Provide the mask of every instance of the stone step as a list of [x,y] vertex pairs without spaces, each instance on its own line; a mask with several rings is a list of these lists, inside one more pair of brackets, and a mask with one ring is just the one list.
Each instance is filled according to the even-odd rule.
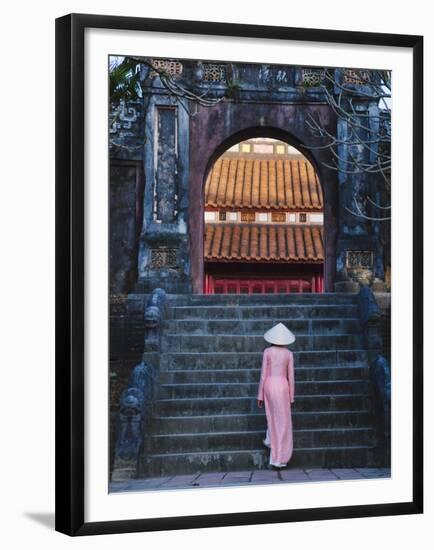
[[[158,416],[172,416],[176,415],[185,416],[213,414],[248,413],[253,413],[258,412],[256,399],[251,397],[226,397],[222,398],[210,397],[205,398],[161,399],[154,401],[153,408],[153,415]],[[363,409],[367,409],[369,402],[369,396],[365,394],[348,394],[336,395],[332,394],[330,395],[305,395],[297,396],[292,409],[295,412],[301,411],[318,412],[330,411],[349,410],[357,411]]]
[[163,329],[170,333],[207,334],[211,335],[218,334],[240,334],[261,335],[272,326],[280,322],[284,324],[295,333],[300,333],[321,335],[338,334],[349,334],[360,333],[360,322],[358,318],[330,319],[298,319],[281,317],[274,319],[270,318],[240,319],[208,319],[204,318],[196,319],[179,319],[166,321]]
[[[167,351],[173,352],[177,351],[218,352],[232,351],[237,352],[263,351],[268,345],[264,340],[263,335],[231,335],[225,334],[203,335],[198,335],[170,333],[166,333],[163,337],[162,344],[162,352]],[[351,349],[363,347],[363,336],[354,334],[326,335],[314,335],[296,334],[296,341],[291,345],[291,349],[295,351],[309,351],[337,349]]]
[[[248,397],[254,398],[257,393],[259,380],[255,383],[238,383],[228,382],[210,383],[166,384],[160,385],[159,392],[159,399],[184,399],[191,398]],[[296,387],[297,396],[310,395],[322,395],[359,394],[368,393],[369,389],[367,380],[347,380],[339,381],[334,380],[332,381],[298,381]]]
[[[261,366],[262,358],[262,351],[246,352],[236,352],[232,351],[218,352],[171,352],[163,352],[160,357],[160,367],[161,371],[168,370],[174,370],[197,369],[201,370],[257,368]],[[351,362],[367,361],[368,355],[364,348],[346,350],[340,349],[334,349],[311,351],[294,351],[294,360],[295,368],[303,366],[307,366],[312,367],[326,365],[333,365],[337,366]]]
[[[269,451],[259,448],[250,450],[228,451],[207,451],[192,453],[143,454],[139,462],[138,475],[147,477],[169,475],[175,475],[181,473],[222,472],[264,469],[268,467]],[[326,447],[299,449],[295,450],[289,465],[294,468],[350,468],[377,466],[374,447],[367,445],[357,445],[359,446]]]
[[[165,371],[158,372],[158,384],[208,383],[233,382],[245,383],[249,382],[253,383],[259,380],[261,369],[257,364],[255,367],[243,369],[193,369]],[[365,378],[368,374],[368,367],[366,363],[362,362],[357,363],[337,366],[335,364],[318,367],[295,367],[295,375],[296,381],[307,381],[350,380]]]
[[358,304],[358,298],[356,294],[340,293],[281,293],[277,294],[267,293],[263,294],[203,294],[177,295],[171,294],[166,296],[168,305],[184,305],[188,304],[201,305],[219,304],[224,305],[248,305],[281,303],[288,304],[315,304],[319,303],[348,304]]
[[[178,416],[156,417],[152,419],[152,428],[155,434],[186,433],[234,431],[255,430],[266,430],[266,420],[265,413],[261,413],[209,415],[197,416]],[[370,421],[370,414],[368,410],[352,411],[343,410],[338,412],[293,412],[292,416],[294,429],[309,428],[332,428],[355,427],[369,427]]]
[[[358,298],[356,294],[337,293],[307,294],[210,295],[167,295],[162,343],[149,436],[139,463],[138,475],[150,476],[261,469],[268,466],[269,450],[262,445],[266,427],[265,410],[257,408],[256,397],[265,342],[262,334],[275,324],[281,321],[295,333],[296,341],[291,347],[294,353],[296,396],[292,409],[295,449],[290,465],[297,468],[336,468],[376,466],[377,456],[374,451],[375,433],[372,422],[368,359],[360,328]],[[138,308],[137,330],[141,329],[143,308]]]
[[[222,451],[255,449],[260,446],[265,435],[263,430],[253,431],[217,432],[154,435],[148,439],[148,452],[153,453],[202,452],[207,450]],[[354,428],[310,429],[294,430],[294,449],[303,448],[331,447],[373,444],[374,429],[365,428]]]
[[262,318],[274,319],[283,318],[304,319],[321,318],[319,319],[336,318],[353,318],[358,317],[358,306],[353,304],[349,305],[323,304],[312,305],[308,304],[284,305],[278,305],[243,305],[239,306],[221,305],[200,305],[194,306],[190,305],[169,307],[167,314],[168,319],[253,319]]

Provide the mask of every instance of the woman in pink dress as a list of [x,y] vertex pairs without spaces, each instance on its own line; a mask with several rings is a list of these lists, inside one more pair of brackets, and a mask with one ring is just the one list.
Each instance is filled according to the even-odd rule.
[[293,354],[286,346],[295,341],[295,335],[280,322],[264,334],[265,341],[273,344],[264,350],[263,355],[261,376],[257,395],[258,407],[262,408],[265,401],[265,409],[267,421],[267,432],[264,444],[271,448],[269,465],[279,468],[286,467],[293,453],[293,440],[291,410],[291,405],[294,401],[294,369]]

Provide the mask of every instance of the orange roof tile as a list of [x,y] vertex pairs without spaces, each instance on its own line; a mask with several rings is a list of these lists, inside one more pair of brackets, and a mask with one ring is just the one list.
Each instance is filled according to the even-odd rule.
[[286,209],[299,210],[323,210],[323,197],[320,183],[313,167],[306,159],[282,159],[234,158],[224,156],[216,161],[207,179],[205,187],[205,207]]
[[231,260],[235,261],[246,260],[256,260],[322,262],[324,258],[323,235],[323,227],[319,225],[290,225],[205,223],[205,260]]

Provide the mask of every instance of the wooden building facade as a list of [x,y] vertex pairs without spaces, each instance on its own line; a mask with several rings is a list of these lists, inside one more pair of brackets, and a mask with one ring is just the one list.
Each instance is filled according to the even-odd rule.
[[283,142],[268,138],[255,138],[240,143],[232,147],[215,162],[207,178],[205,186],[204,293],[261,293],[324,292],[323,266],[324,267],[323,195],[320,183],[312,164],[294,148]]

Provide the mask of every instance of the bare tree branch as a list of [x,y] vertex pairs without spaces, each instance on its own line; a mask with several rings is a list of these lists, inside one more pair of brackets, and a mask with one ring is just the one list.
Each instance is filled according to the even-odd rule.
[[391,220],[391,216],[383,217],[375,217],[369,216],[364,212],[362,210],[356,198],[353,199],[353,200],[356,206],[356,208],[357,212],[354,211],[347,207],[345,207],[346,210],[356,216],[365,219],[372,221],[384,221]]
[[[150,82],[157,76],[159,77],[161,84],[172,98],[176,101],[189,117],[194,117],[198,112],[198,106],[202,106],[207,108],[212,107],[227,99],[226,93],[216,98],[208,98],[209,89],[200,94],[189,88],[173,77],[170,73],[156,65],[153,59],[135,56],[128,56],[123,59],[130,63],[136,63],[138,66],[143,65],[148,68],[148,78]],[[112,109],[113,115],[109,120],[109,128],[113,127],[120,117],[120,108]],[[114,139],[110,138],[111,145],[133,151],[142,146],[132,147],[121,144]],[[110,70],[114,69],[115,65],[111,64]],[[127,64],[127,68],[131,71],[131,67]]]
[[[391,175],[391,156],[390,152],[391,136],[391,71],[385,71],[354,69],[349,76],[355,81],[347,84],[341,79],[342,72],[325,68],[323,82],[321,87],[327,102],[338,120],[343,120],[346,124],[346,132],[339,137],[326,128],[319,116],[308,115],[305,121],[313,136],[324,141],[321,145],[304,145],[308,150],[328,150],[333,160],[321,162],[326,168],[350,175],[367,174],[376,176],[382,184],[386,203],[390,203]],[[369,216],[361,205],[358,198],[354,197],[355,209],[345,208],[354,215],[373,221],[382,221],[391,219],[381,216]],[[363,204],[383,210],[390,210],[390,206],[383,206],[366,194]]]

